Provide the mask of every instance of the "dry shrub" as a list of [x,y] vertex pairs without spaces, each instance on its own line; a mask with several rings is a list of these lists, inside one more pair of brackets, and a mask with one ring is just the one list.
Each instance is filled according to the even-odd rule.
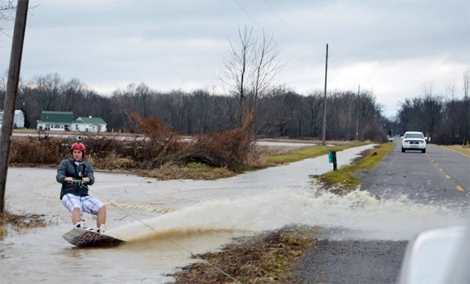
[[[133,134],[133,135],[128,134],[120,135],[122,134],[100,133],[85,132],[80,135],[82,138],[82,143],[87,147],[87,155],[97,158],[104,158],[113,154],[113,153],[120,157],[135,157],[137,149],[142,148],[146,144],[146,140],[145,136]],[[74,135],[73,137],[68,139],[68,150],[72,144],[76,142]]]
[[[140,134],[115,137],[93,133],[82,133],[82,142],[87,146],[86,159],[97,168],[112,169],[123,169],[138,168],[145,169],[161,167],[163,165],[171,165],[180,167],[192,163],[199,163],[208,165],[212,167],[227,169],[238,171],[246,165],[259,163],[259,154],[253,150],[250,126],[252,122],[251,115],[247,114],[247,119],[243,127],[223,132],[215,131],[207,135],[199,135],[188,141],[164,125],[160,119],[152,117],[143,118],[136,113],[132,113],[129,118]],[[70,157],[70,146],[76,142],[75,135],[64,138],[57,138],[44,135],[44,137],[24,137],[14,140],[10,152],[10,163],[26,165],[58,165],[62,159]]]
[[185,159],[192,162],[196,161],[199,162],[205,162],[210,165],[234,168],[245,163],[248,157],[248,153],[250,152],[252,139],[250,135],[242,128],[237,128],[237,129],[221,132],[213,132],[208,135],[201,135],[197,136]]
[[88,155],[87,161],[97,168],[108,169],[129,169],[138,167],[138,164],[132,158],[128,157],[121,157],[115,152],[109,152],[108,155],[102,158],[99,158],[99,155]]
[[253,139],[249,127],[252,122],[252,116],[247,113],[247,119],[242,127],[223,132],[215,131],[207,135],[197,135],[185,150],[184,155],[179,159],[185,163],[195,162],[207,164],[214,167],[226,167],[232,170],[238,170],[240,166],[245,165],[248,161],[249,155],[253,153],[252,143]]
[[[14,137],[11,142],[9,157],[10,164],[33,165],[58,165],[61,160],[71,156],[70,148],[72,144],[76,142],[75,137],[59,138],[53,138],[49,137],[46,139],[37,138],[32,136],[30,137]],[[86,146],[87,150],[86,155],[87,159],[94,162],[99,166],[101,164],[108,164],[112,167],[123,168],[128,168],[135,167],[136,163],[131,159],[126,157],[132,156],[135,145],[128,141],[110,138],[104,136],[94,137],[90,134],[82,135],[83,142]]]
[[[132,124],[136,125],[139,132],[144,134],[147,139],[142,139],[142,144],[135,148],[135,153],[134,158],[138,161],[153,161],[152,166],[158,166],[171,161],[178,155],[184,147],[184,145],[181,141],[181,137],[165,126],[162,120],[154,117],[142,117],[136,112],[130,114],[129,118]],[[157,163],[153,162],[155,161],[160,161]]]
[[9,156],[9,162],[13,164],[56,164],[60,162],[60,160],[64,158],[64,139],[44,139],[42,140],[31,137],[20,137],[11,140]]
[[267,160],[266,156],[263,155],[253,147],[248,154],[246,160],[245,164],[250,167],[259,169],[264,168],[269,166],[268,160]]
[[[124,139],[118,139],[111,137],[109,138],[105,136],[92,136],[92,134],[86,134],[86,136],[82,136],[82,143],[86,146],[87,152],[85,153],[89,156],[93,156],[97,158],[105,158],[109,156],[117,155],[121,157],[133,154],[132,145],[132,141],[122,140]],[[75,142],[75,140],[69,142],[70,146]]]
[[148,118],[143,118],[134,112],[130,117],[134,125],[136,125],[140,132],[145,134],[148,139],[141,147],[137,156],[135,157],[137,161],[143,161],[151,159],[150,166],[154,168],[170,163],[180,166],[195,162],[206,164],[212,167],[226,167],[230,169],[236,169],[247,162],[252,149],[252,138],[251,131],[248,130],[252,120],[251,115],[248,114],[245,124],[239,128],[223,132],[215,131],[206,135],[198,135],[190,141],[183,142],[181,136],[167,128],[161,120],[152,117]]

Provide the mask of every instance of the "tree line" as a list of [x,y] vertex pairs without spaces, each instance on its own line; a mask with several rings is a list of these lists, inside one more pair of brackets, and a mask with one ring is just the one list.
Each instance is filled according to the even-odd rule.
[[[166,126],[184,135],[205,134],[215,131],[225,131],[239,126],[240,107],[253,105],[254,98],[250,92],[244,95],[245,104],[240,104],[240,98],[236,95],[227,95],[213,94],[203,88],[189,92],[178,90],[163,92],[153,90],[144,83],[137,84],[131,83],[126,88],[115,90],[110,96],[100,95],[78,79],[64,80],[56,73],[36,77],[30,81],[21,83],[16,106],[25,113],[25,128],[36,128],[37,121],[41,119],[41,111],[72,111],[75,118],[81,116],[102,117],[107,123],[108,131],[136,131],[129,119],[129,114],[134,112],[143,117],[153,117],[162,120]],[[422,131],[437,143],[464,143],[470,138],[470,100],[468,92],[470,79],[470,71],[464,73],[463,98],[457,98],[456,88],[450,88],[450,98],[440,95],[435,95],[431,87],[424,90],[424,94],[401,102],[397,115],[393,120],[382,115],[382,106],[376,102],[376,98],[371,92],[333,91],[327,94],[327,103],[326,140],[361,140],[384,141],[387,134],[400,134],[408,130]],[[277,86],[256,97],[256,114],[253,131],[257,137],[283,137],[307,139],[320,139],[322,134],[323,91],[315,91],[306,95],[302,95],[286,87]],[[5,99],[5,75],[0,85],[0,101]],[[251,112],[251,107],[243,110]]]
[[409,98],[402,102],[398,111],[396,128],[401,131],[411,129],[419,129],[425,133],[437,143],[444,144],[464,144],[470,141],[470,99],[469,95],[470,81],[470,68],[463,73],[463,94],[462,98],[457,98],[458,94],[455,85],[448,85],[445,95],[436,95],[431,84],[424,86],[423,95],[419,97]]
[[[209,133],[214,130],[223,131],[239,127],[240,105],[238,96],[213,94],[206,90],[200,89],[189,92],[178,90],[163,92],[150,89],[146,84],[129,84],[126,88],[115,90],[111,96],[100,95],[77,79],[65,81],[56,73],[37,77],[30,81],[21,83],[17,101],[17,109],[21,109],[25,115],[25,128],[35,128],[42,111],[72,111],[75,117],[82,116],[102,117],[107,123],[108,131],[135,131],[127,116],[134,111],[143,117],[154,117],[160,119],[169,127],[182,134],[188,135]],[[320,90],[304,96],[284,87],[279,86],[256,98],[256,114],[254,132],[257,136],[266,137],[321,138],[322,123],[323,95]],[[330,93],[327,97],[327,139],[351,140],[356,139],[363,139],[379,140],[385,137],[387,121],[381,114],[381,107],[371,92],[356,93],[338,91]],[[4,100],[5,92],[5,84],[1,84],[0,93],[0,100]],[[245,102],[255,100],[249,92],[244,98]],[[252,111],[245,109],[241,111]]]

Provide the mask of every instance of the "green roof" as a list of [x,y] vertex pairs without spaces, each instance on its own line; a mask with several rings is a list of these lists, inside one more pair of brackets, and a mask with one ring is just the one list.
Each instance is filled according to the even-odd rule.
[[76,121],[74,122],[77,123],[94,124],[94,125],[101,124],[105,124],[106,126],[106,122],[101,118],[97,117],[78,117]]
[[58,123],[71,124],[73,120],[73,113],[71,112],[48,111],[42,111],[41,120],[42,122],[53,123]]

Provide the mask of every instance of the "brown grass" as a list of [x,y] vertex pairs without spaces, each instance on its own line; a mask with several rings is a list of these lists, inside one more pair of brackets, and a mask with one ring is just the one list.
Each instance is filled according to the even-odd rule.
[[318,228],[303,227],[295,226],[296,227],[283,228],[276,231],[267,232],[253,238],[245,239],[241,239],[234,243],[225,246],[220,252],[212,253],[199,254],[192,257],[202,261],[187,266],[174,274],[176,284],[181,283],[236,283],[236,281],[243,283],[301,283],[301,280],[295,278],[295,272],[299,261],[307,249],[316,242],[316,237],[319,231]]
[[179,166],[173,163],[169,162],[157,168],[145,170],[146,169],[135,172],[140,175],[159,179],[160,180],[185,179],[204,180],[212,180],[231,177],[236,175],[236,173],[226,168],[212,167],[205,164],[197,163],[190,163],[184,166]]

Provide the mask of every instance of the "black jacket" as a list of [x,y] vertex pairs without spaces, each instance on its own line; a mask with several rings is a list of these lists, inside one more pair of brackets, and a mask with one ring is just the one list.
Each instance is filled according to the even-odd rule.
[[[95,180],[93,167],[89,163],[81,162],[79,166],[76,165],[73,159],[65,159],[61,161],[61,162],[57,171],[56,180],[63,185],[62,186],[60,196],[60,200],[66,194],[71,193],[78,196],[88,196],[88,185],[93,185]],[[88,177],[91,181],[85,184],[81,183],[69,183],[63,180],[67,177],[72,177],[73,179],[80,180],[84,177]]]

